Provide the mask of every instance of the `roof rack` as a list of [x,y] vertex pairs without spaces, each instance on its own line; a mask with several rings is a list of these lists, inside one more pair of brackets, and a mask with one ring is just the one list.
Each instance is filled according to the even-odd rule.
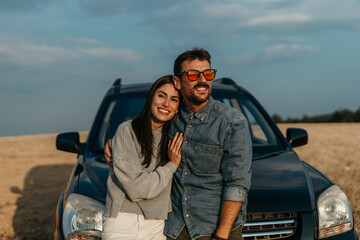
[[117,78],[113,84],[114,88],[114,93],[119,93],[120,91],[120,87],[122,86],[121,83],[121,78],[118,78],[118,80]]
[[237,87],[237,85],[235,81],[230,78],[225,78],[227,77],[223,78],[222,78],[214,80],[213,82],[218,82],[226,85],[230,85],[236,87]]
[[221,79],[217,79],[213,82],[219,82],[226,85],[231,85],[235,86],[237,85],[235,81],[230,78],[219,78]]
[[237,90],[241,92],[244,92],[244,89],[238,85],[235,81],[230,78],[228,78],[224,77],[224,78],[217,79],[212,82],[217,82],[221,83],[225,85],[230,85],[232,86]]

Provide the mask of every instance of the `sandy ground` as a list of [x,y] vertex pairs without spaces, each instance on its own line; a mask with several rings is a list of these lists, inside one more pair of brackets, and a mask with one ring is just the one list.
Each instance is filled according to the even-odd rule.
[[1,193],[0,198],[0,239],[18,239],[13,236],[15,235],[22,239],[52,239],[55,222],[55,213],[57,201],[66,184],[76,160],[76,154],[67,153],[56,150],[55,144],[56,134],[51,134],[47,135],[40,135],[9,137],[0,138],[0,161],[1,165],[0,172],[0,189]]
[[[57,151],[55,147],[56,133],[46,135],[40,135],[9,137],[0,137],[0,161],[1,165],[0,172],[0,239],[8,240],[21,239],[47,240],[52,239],[55,222],[55,211],[58,198],[65,187],[77,156],[74,154]],[[309,144],[295,149],[303,160],[308,162],[327,175],[343,189],[350,200],[355,217],[357,233],[360,229],[360,185],[360,167],[359,163],[360,149],[360,124],[283,124],[279,126],[284,132],[287,127],[298,127],[305,128],[309,135]],[[82,139],[87,135],[83,132]]]

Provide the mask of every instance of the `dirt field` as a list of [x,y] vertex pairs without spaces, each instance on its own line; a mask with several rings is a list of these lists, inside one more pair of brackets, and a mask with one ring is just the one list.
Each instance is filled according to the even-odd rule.
[[[47,240],[52,239],[55,222],[55,210],[58,198],[65,187],[77,155],[58,151],[55,148],[55,134],[48,135],[38,135],[0,138],[0,160],[1,164],[0,173],[1,180],[0,185],[0,239],[13,240],[18,239],[25,240]],[[298,127],[306,129],[309,135],[309,144],[295,149],[301,158],[314,166],[328,176],[344,190],[350,200],[355,218],[357,232],[360,233],[360,166],[359,162],[360,150],[360,124],[283,124],[279,126],[283,132],[288,127]],[[85,134],[81,134],[83,140]]]
[[360,232],[360,163],[360,123],[348,123],[344,124],[340,123],[334,123],[330,124],[280,124],[279,127],[285,135],[286,128],[291,127],[298,127],[307,130],[309,138],[308,144],[294,149],[301,159],[309,163],[326,175],[339,186],[340,186],[349,199],[355,218],[355,229],[359,236]]

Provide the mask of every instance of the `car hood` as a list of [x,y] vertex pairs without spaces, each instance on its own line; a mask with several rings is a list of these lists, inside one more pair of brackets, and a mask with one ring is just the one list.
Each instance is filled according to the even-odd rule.
[[273,156],[265,157],[257,160],[253,160],[251,168],[252,174],[251,188],[248,194],[248,212],[288,212],[311,211],[315,209],[315,199],[312,188],[311,180],[303,163],[294,152],[286,152]]
[[[251,168],[252,172],[251,188],[248,194],[248,203],[247,208],[248,212],[287,212],[312,211],[316,208],[314,192],[311,179],[314,178],[309,176],[307,165],[302,162],[295,153],[291,151],[271,156],[260,158],[262,159],[253,160]],[[109,168],[102,156],[89,157],[82,165],[83,170],[79,177],[80,179],[79,193],[91,196],[101,201],[105,201],[106,193],[106,185]]]
[[86,156],[84,161],[81,161],[80,165],[75,172],[78,172],[77,176],[79,185],[78,188],[78,193],[94,198],[103,202],[105,202],[106,195],[107,189],[107,181],[110,168],[106,163],[104,156],[99,154],[100,155]]

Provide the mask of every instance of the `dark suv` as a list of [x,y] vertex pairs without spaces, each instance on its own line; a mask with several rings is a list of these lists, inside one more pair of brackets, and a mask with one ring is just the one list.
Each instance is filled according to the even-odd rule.
[[[307,143],[308,136],[306,130],[295,128],[288,128],[285,138],[272,119],[255,98],[246,90],[227,77],[213,81],[213,98],[233,107],[242,112],[248,119],[253,145],[252,182],[248,197],[248,209],[247,221],[243,228],[243,235],[245,239],[322,239],[327,238],[334,239],[358,239],[354,226],[353,215],[347,198],[343,191],[327,177],[309,164],[300,160],[293,148]],[[57,207],[56,228],[54,234],[54,239],[101,239],[102,223],[102,217],[105,208],[104,204],[107,190],[106,184],[109,168],[103,156],[104,146],[107,140],[113,136],[119,124],[124,120],[134,118],[142,108],[146,94],[151,84],[140,84],[122,85],[118,78],[106,94],[101,104],[85,143],[79,143],[79,134],[75,132],[62,133],[57,136],[56,143],[57,149],[78,154],[77,160],[67,186],[61,195]]]

